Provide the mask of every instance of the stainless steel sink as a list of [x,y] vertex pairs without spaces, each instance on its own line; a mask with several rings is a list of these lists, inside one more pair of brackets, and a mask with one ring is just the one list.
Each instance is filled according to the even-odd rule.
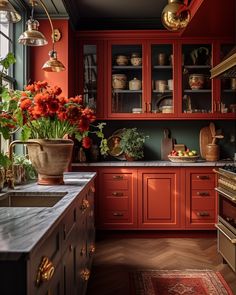
[[9,192],[0,196],[0,207],[52,207],[66,195],[66,193],[62,193],[58,192],[59,193],[51,192]]

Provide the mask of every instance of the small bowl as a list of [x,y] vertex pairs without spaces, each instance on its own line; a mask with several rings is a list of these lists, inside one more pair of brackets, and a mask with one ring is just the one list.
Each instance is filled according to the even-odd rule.
[[189,77],[189,84],[191,89],[194,90],[202,89],[204,88],[205,80],[205,76],[202,74],[191,74]]

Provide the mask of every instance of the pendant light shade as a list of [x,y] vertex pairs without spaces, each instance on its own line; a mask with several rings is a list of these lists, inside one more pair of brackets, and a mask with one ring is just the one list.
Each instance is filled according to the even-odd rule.
[[36,20],[30,19],[26,22],[27,28],[27,30],[21,34],[18,40],[19,43],[24,45],[31,46],[42,46],[48,44],[48,42],[43,34],[39,31],[38,32],[39,22]]
[[163,10],[162,15],[162,23],[166,28],[167,29],[171,31],[178,31],[186,27],[188,24],[191,18],[190,11],[185,4],[183,0],[168,0],[168,3]]
[[12,23],[16,23],[20,21],[21,20],[21,16],[20,15],[14,8],[7,0],[0,0],[0,23],[7,23],[11,22]]
[[49,52],[50,59],[47,61],[45,63],[42,68],[44,71],[49,72],[60,72],[65,70],[65,68],[63,64],[57,59],[57,52],[54,50],[53,50]]

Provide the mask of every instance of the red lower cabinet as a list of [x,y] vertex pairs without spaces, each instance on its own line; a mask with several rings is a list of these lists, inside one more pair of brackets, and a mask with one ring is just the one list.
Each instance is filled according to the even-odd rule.
[[128,229],[137,227],[137,170],[133,169],[127,169],[120,168],[116,169],[103,169],[99,171],[99,192],[98,199],[99,197],[98,212],[98,227],[101,229],[105,228],[108,229]]
[[138,209],[139,207],[138,216],[138,226],[142,229],[146,228],[151,229],[181,229],[181,211],[180,188],[180,173],[179,169],[174,168],[174,169],[159,168],[157,169],[143,169],[138,172]]
[[186,228],[193,229],[215,229],[216,217],[216,193],[214,189],[216,186],[216,182],[215,173],[211,170],[214,168],[187,168],[186,171]]

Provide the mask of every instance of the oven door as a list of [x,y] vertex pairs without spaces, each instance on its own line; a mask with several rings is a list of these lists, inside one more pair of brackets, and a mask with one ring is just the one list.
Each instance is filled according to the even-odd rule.
[[236,235],[227,228],[224,224],[220,223],[219,222],[216,226],[218,230],[218,251],[223,257],[234,271],[236,271]]

